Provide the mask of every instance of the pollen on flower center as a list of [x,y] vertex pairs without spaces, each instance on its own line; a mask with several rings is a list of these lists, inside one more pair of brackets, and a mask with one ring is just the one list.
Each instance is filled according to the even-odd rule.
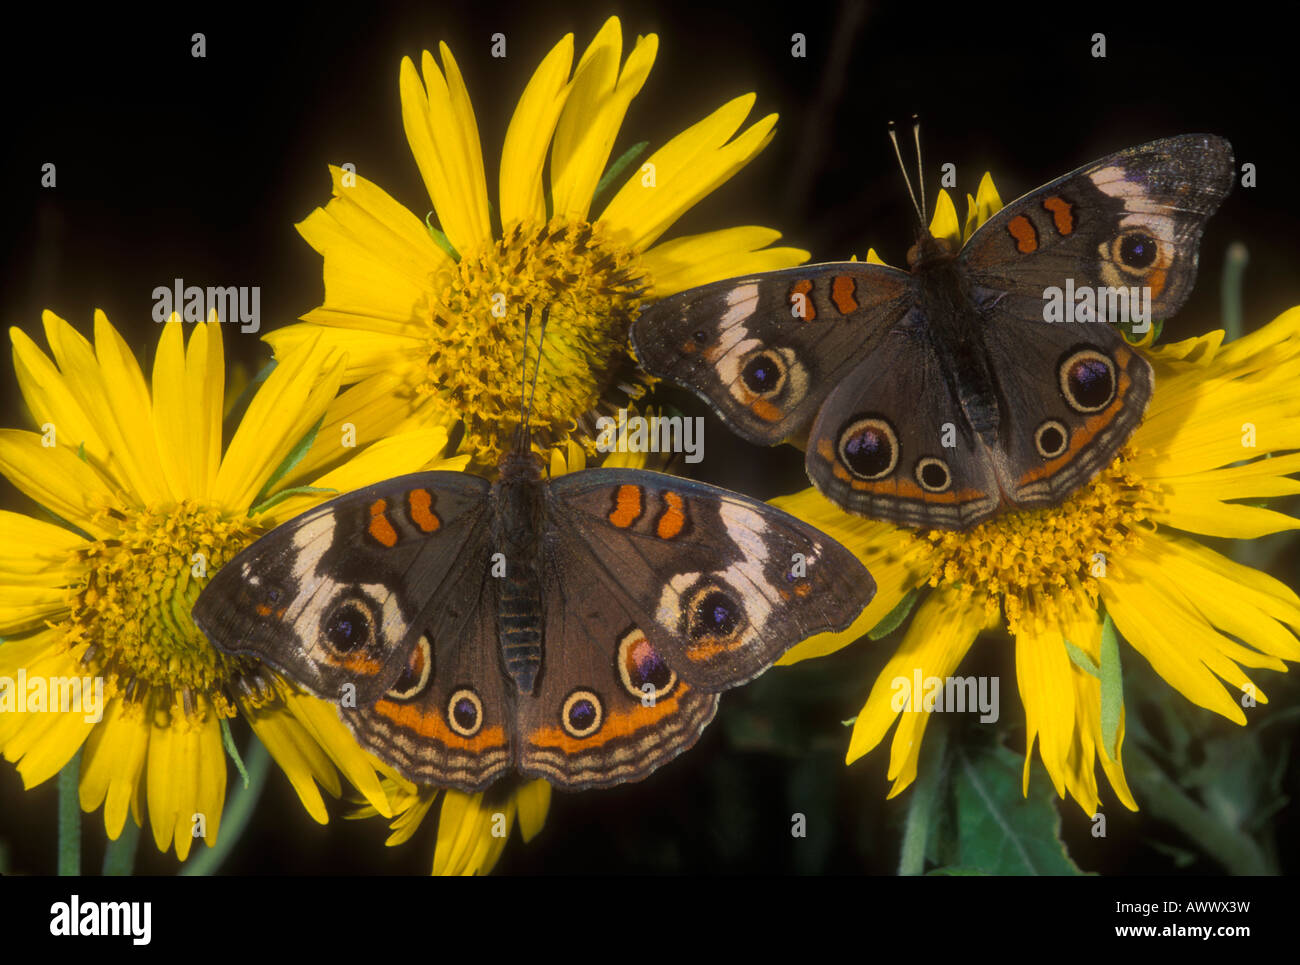
[[223,691],[251,661],[224,655],[214,649],[191,621],[190,611],[208,577],[260,532],[249,520],[224,518],[218,511],[185,501],[174,507],[104,511],[96,521],[115,534],[78,550],[78,557],[92,567],[85,581],[69,588],[69,615],[59,626],[69,647],[93,640],[81,658],[90,669],[106,678],[106,694],[146,703],[151,710],[175,709],[193,715],[205,700],[222,716],[233,716],[234,708]]
[[935,554],[929,585],[956,584],[967,594],[978,591],[985,594],[990,617],[1001,607],[1013,635],[1031,602],[1038,616],[1051,620],[1054,603],[1064,595],[1076,595],[1080,604],[1096,609],[1099,589],[1098,582],[1123,554],[1126,545],[1137,539],[1137,531],[1155,503],[1144,482],[1125,467],[1133,455],[1126,449],[1094,481],[1078,490],[1059,506],[1011,513],[990,520],[968,531],[930,531],[927,535]]
[[633,250],[608,242],[600,225],[554,218],[545,224],[518,223],[486,251],[464,253],[459,262],[434,281],[441,305],[430,318],[424,374],[416,393],[441,397],[458,410],[466,423],[466,445],[477,466],[493,466],[509,444],[521,413],[521,367],[526,306],[532,306],[527,373],[531,382],[543,308],[549,308],[542,361],[530,423],[535,437],[545,447],[556,443],[579,427],[578,441],[594,452],[594,439],[583,419],[618,380],[629,395],[638,395],[646,377],[632,374],[625,336],[641,302],[642,276]]

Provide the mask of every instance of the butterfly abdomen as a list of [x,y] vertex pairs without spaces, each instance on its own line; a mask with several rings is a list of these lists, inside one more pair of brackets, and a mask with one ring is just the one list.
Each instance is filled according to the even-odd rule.
[[[954,417],[960,413],[962,419],[952,418],[954,425],[961,427],[963,422],[989,445],[996,442],[1001,419],[993,367],[981,335],[984,323],[972,298],[969,286],[952,260],[943,260],[922,269],[927,276],[922,291],[919,307],[927,321],[932,350],[939,356],[954,409],[945,416]],[[928,427],[931,432],[940,432],[940,425]]]
[[532,694],[541,667],[543,622],[541,566],[544,501],[544,484],[529,473],[504,475],[495,488],[496,526],[495,538],[500,569],[493,574],[502,581],[498,615],[499,640],[504,668],[521,694]]

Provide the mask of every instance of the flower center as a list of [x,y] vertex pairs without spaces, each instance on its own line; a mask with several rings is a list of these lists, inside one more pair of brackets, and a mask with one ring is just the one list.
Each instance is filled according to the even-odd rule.
[[209,577],[261,531],[246,518],[227,519],[215,510],[184,501],[175,507],[103,511],[97,521],[115,535],[78,549],[79,558],[92,564],[86,581],[69,589],[69,615],[59,627],[69,648],[93,640],[81,660],[105,678],[106,694],[146,703],[150,710],[169,710],[194,714],[204,698],[223,717],[233,716],[236,709],[223,691],[257,662],[225,655],[213,648],[193,623],[189,612]]
[[466,428],[466,447],[478,467],[493,466],[509,447],[522,410],[525,308],[531,306],[527,378],[532,382],[543,309],[548,309],[545,342],[530,423],[534,437],[544,449],[574,434],[589,454],[595,452],[593,427],[587,418],[617,381],[628,396],[639,396],[648,378],[633,371],[625,337],[640,304],[643,278],[633,250],[607,242],[601,225],[553,218],[545,224],[518,223],[488,250],[467,254],[434,283],[441,306],[432,319],[426,343],[426,367],[417,393],[440,398],[460,412]]
[[1144,482],[1125,468],[1133,453],[1126,449],[1096,478],[1058,506],[1010,513],[988,521],[968,531],[929,531],[926,535],[935,553],[929,584],[933,587],[943,582],[960,586],[965,597],[978,590],[986,594],[986,608],[991,618],[1001,609],[1013,635],[1024,616],[1053,622],[1069,615],[1059,609],[1064,597],[1075,596],[1074,605],[1096,609],[1099,584],[1127,546],[1138,538],[1137,529],[1156,504]]

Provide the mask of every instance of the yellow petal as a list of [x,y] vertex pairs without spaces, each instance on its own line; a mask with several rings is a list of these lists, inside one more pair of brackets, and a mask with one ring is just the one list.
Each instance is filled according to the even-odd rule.
[[10,585],[64,586],[73,578],[86,571],[86,564],[70,560],[71,555],[86,544],[84,538],[64,527],[17,513],[0,510],[0,581]]
[[97,538],[106,537],[106,531],[94,522],[95,511],[118,501],[104,482],[87,463],[78,458],[73,451],[62,447],[45,448],[38,434],[18,430],[0,429],[0,470],[18,489],[59,516]]
[[328,702],[282,687],[281,691],[285,704],[297,720],[326,753],[335,766],[376,810],[385,817],[392,817],[391,805],[371,764],[369,756],[362,750],[345,724],[340,720],[337,708]]
[[778,115],[767,115],[731,139],[747,116],[756,98],[752,93],[735,98],[668,142],[648,158],[653,178],[644,166],[633,174],[611,201],[600,217],[619,241],[637,250],[645,250],[684,213],[726,181],[758,154],[771,138]]
[[533,75],[520,98],[508,127],[502,152],[499,193],[502,226],[506,230],[518,220],[545,221],[546,215],[542,177],[546,154],[568,94],[567,81],[574,54],[574,36],[570,32],[546,56]]
[[334,798],[342,792],[337,772],[320,746],[291,715],[278,708],[271,711],[246,711],[245,715],[256,735],[288,779],[309,815],[320,824],[328,823],[329,815],[317,786],[318,781]]
[[608,161],[618,132],[631,101],[641,89],[654,61],[658,45],[658,36],[638,37],[633,49],[620,73],[619,64],[622,48],[621,26],[617,17],[610,17],[584,53],[575,71],[569,94],[557,124],[553,143],[551,169],[553,212],[555,216],[572,220],[587,220],[595,189]]
[[55,427],[55,440],[74,449],[84,445],[87,455],[102,464],[108,457],[107,448],[63,376],[51,361],[22,330],[15,327],[9,330],[14,347],[14,366],[19,388],[36,425],[43,433],[47,424]]
[[163,327],[153,369],[152,392],[156,403],[153,414],[154,433],[163,473],[171,491],[179,497],[197,495],[201,484],[199,477],[200,454],[195,448],[205,442],[201,434],[205,413],[188,396],[188,382],[183,341],[183,324],[174,313]]
[[1070,660],[1060,628],[1049,625],[1041,632],[1033,632],[1037,620],[1021,620],[1015,648],[1017,683],[1026,717],[1026,743],[1030,745],[1037,736],[1041,756],[1058,795],[1065,794],[1064,780],[1075,729],[1074,687]]
[[429,51],[422,54],[423,85],[410,58],[403,58],[399,75],[403,122],[407,139],[434,206],[438,222],[456,250],[462,254],[485,246],[492,241],[483,161],[472,107],[451,51],[443,44],[439,45],[446,76],[438,68]]
[[[901,643],[877,678],[868,698],[854,725],[846,760],[850,763],[872,750],[882,739],[897,718],[899,725],[892,744],[889,777],[895,782],[890,795],[896,794],[914,779],[921,741],[929,715],[923,709],[924,686],[928,677],[946,678],[956,668],[985,623],[983,601],[962,601],[956,591],[942,586],[929,596],[919,607]],[[918,671],[922,682],[922,692],[910,701]]]
[[651,280],[651,298],[661,298],[689,288],[726,278],[793,266],[808,260],[808,251],[789,247],[771,248],[765,247],[782,236],[773,229],[755,226],[743,226],[682,237],[654,246],[642,256],[641,263]]
[[433,240],[422,218],[408,210],[375,184],[360,175],[331,166],[333,198],[323,209],[316,209],[296,227],[305,240],[326,258],[325,271],[326,304],[345,313],[375,313],[374,330],[406,335],[414,317],[426,315],[431,276],[454,263]]
[[541,831],[547,815],[551,798],[551,785],[544,780],[536,780],[523,785],[516,794],[519,825],[523,840],[528,843]]
[[1156,672],[1190,701],[1244,725],[1245,715],[1202,661],[1212,648],[1204,641],[1209,628],[1186,616],[1180,609],[1172,607],[1145,582],[1144,576],[1149,577],[1152,571],[1142,566],[1134,554],[1125,560],[1123,570],[1113,566],[1106,580],[1100,581],[1102,596],[1117,628],[1134,648],[1146,658]]
[[244,512],[263,487],[271,474],[323,415],[338,386],[345,361],[342,356],[313,345],[294,353],[278,364],[254,396],[227,450],[219,471],[213,494],[214,502],[234,512]]
[[132,487],[148,504],[166,498],[182,498],[186,494],[170,489],[155,440],[152,405],[147,385],[137,362],[125,341],[100,310],[94,312],[95,349],[103,379],[103,387],[110,404],[106,411],[95,413],[105,437],[129,478]]
[[935,208],[929,228],[930,233],[936,238],[947,242],[952,250],[956,250],[961,244],[961,225],[958,219],[955,206],[950,196],[946,190],[940,189],[935,202]]
[[117,840],[125,823],[131,798],[139,784],[148,746],[149,728],[138,704],[118,699],[109,701],[103,722],[93,730],[84,747],[79,786],[79,799],[83,811],[92,811],[103,802],[105,827],[109,838]]
[[187,403],[197,411],[197,417],[192,424],[196,437],[191,447],[194,462],[190,473],[197,487],[192,493],[193,498],[207,502],[219,469],[223,442],[222,425],[225,412],[224,398],[225,378],[223,343],[220,323],[210,321],[198,324],[190,338],[186,359]]

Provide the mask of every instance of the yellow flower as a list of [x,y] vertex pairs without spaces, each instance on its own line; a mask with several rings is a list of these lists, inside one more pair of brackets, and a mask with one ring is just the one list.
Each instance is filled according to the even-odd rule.
[[[329,410],[323,434],[334,437],[345,422],[353,424],[362,443],[413,425],[466,425],[465,446],[477,467],[492,470],[517,425],[525,305],[535,307],[529,341],[536,346],[539,311],[549,305],[546,347],[531,425],[544,449],[574,435],[593,453],[593,414],[616,394],[622,401],[641,395],[648,378],[634,369],[626,345],[626,331],[642,302],[737,273],[798,265],[807,251],[768,247],[780,233],[752,225],[656,242],[680,216],[748,163],[772,138],[776,115],[769,115],[737,134],[756,98],[749,93],[726,103],[637,164],[607,204],[594,213],[597,191],[625,114],[649,74],[659,44],[655,34],[639,38],[620,68],[623,44],[619,19],[610,18],[571,71],[575,38],[567,34],[543,59],[520,98],[505,135],[499,179],[499,226],[495,226],[475,116],[458,65],[446,45],[440,45],[442,67],[425,51],[421,79],[409,58],[401,62],[400,91],[405,132],[442,229],[434,231],[370,180],[333,166],[333,199],[297,226],[306,240],[324,256],[325,303],[302,321],[265,336],[282,359],[313,338],[349,353],[342,382],[351,386]],[[318,446],[306,455],[304,467],[323,466],[334,453]]]
[[[340,794],[339,770],[377,807],[389,808],[373,766],[329,704],[301,694],[248,659],[225,656],[212,648],[189,619],[191,606],[210,575],[253,538],[332,495],[292,490],[306,485],[339,492],[423,467],[447,445],[443,429],[421,429],[370,447],[322,478],[298,469],[277,473],[335,396],[345,361],[339,349],[313,344],[275,368],[253,397],[226,450],[222,453],[224,370],[221,326],[214,320],[195,326],[187,346],[176,315],[162,329],[150,384],[124,341],[101,311],[94,314],[94,345],[52,312],[42,316],[53,361],[19,329],[11,329],[18,384],[39,432],[0,429],[0,471],[60,523],[6,510],[0,515],[0,679],[103,678],[102,720],[92,712],[0,706],[0,746],[29,788],[55,775],[81,750],[79,794],[83,810],[102,806],[108,837],[117,839],[129,812],[139,825],[146,806],[156,846],[186,858],[200,814],[208,845],[216,841],[227,786],[221,722],[240,712],[284,771],[313,819],[328,820],[318,787]],[[13,685],[0,701],[20,696]]]
[[[1300,492],[1300,392],[1300,308],[1294,308],[1252,334],[1224,346],[1222,331],[1145,351],[1155,370],[1155,392],[1143,422],[1111,465],[1059,506],[1004,515],[965,532],[918,532],[845,514],[811,489],[772,502],[827,532],[859,555],[877,580],[878,594],[856,623],[844,633],[818,635],[793,649],[779,662],[791,663],[832,652],[860,638],[921,588],[929,588],[899,646],[876,681],[853,729],[846,760],[852,762],[879,745],[897,718],[888,773],[893,797],[913,782],[928,714],[919,709],[898,710],[896,682],[952,675],[981,630],[1005,624],[1014,640],[1016,673],[1027,724],[1025,788],[1035,741],[1058,795],[1068,794],[1091,816],[1100,801],[1094,767],[1099,762],[1120,801],[1136,810],[1122,767],[1123,717],[1110,744],[1103,736],[1099,670],[1104,610],[1127,642],[1188,700],[1241,724],[1247,722],[1242,707],[1266,698],[1243,668],[1286,671],[1284,660],[1300,660],[1300,597],[1280,581],[1210,550],[1188,534],[1245,539],[1300,527],[1300,520],[1247,502]],[[972,205],[965,234],[1000,206],[990,185]],[[935,235],[957,236],[957,220],[950,201],[936,215]]]

